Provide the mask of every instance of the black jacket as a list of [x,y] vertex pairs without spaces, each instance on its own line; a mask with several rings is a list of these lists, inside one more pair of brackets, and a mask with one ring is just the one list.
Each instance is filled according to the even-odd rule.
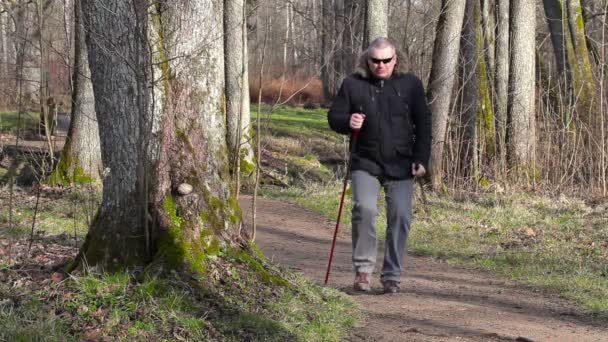
[[387,80],[368,79],[356,74],[350,76],[345,79],[328,113],[329,126],[337,133],[350,134],[349,120],[352,113],[364,113],[366,117],[359,134],[352,161],[352,170],[364,170],[375,176],[402,179],[412,178],[411,167],[413,162],[422,164],[427,170],[431,147],[431,113],[427,103],[423,86],[419,78],[410,73],[397,75]]

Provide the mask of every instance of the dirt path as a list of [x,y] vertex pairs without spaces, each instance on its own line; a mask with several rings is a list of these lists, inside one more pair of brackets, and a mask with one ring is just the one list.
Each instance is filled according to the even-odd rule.
[[[564,300],[534,288],[515,283],[478,270],[469,270],[415,255],[408,255],[401,293],[392,295],[382,295],[379,281],[376,275],[372,283],[373,293],[369,295],[354,294],[351,290],[353,277],[350,261],[350,236],[347,229],[342,229],[336,249],[330,284],[350,295],[358,302],[365,315],[365,320],[352,331],[350,341],[608,341],[608,329],[593,323],[577,309]],[[312,212],[282,201],[258,199],[258,224],[257,241],[267,257],[274,262],[298,271],[319,284],[323,283],[334,225]],[[250,208],[250,198],[243,198],[243,208]]]

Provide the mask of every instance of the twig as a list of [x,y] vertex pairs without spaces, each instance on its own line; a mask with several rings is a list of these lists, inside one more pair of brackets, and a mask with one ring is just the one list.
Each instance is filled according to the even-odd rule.
[[37,190],[36,201],[33,215],[33,219],[31,229],[29,242],[27,251],[26,255],[29,255],[33,241],[34,237],[35,229],[35,227],[37,216],[41,191],[41,186],[40,183]]

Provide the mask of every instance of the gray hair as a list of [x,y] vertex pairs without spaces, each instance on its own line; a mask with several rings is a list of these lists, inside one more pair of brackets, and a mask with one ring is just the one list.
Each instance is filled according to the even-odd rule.
[[394,42],[389,39],[385,37],[380,37],[373,40],[360,56],[358,62],[355,73],[361,76],[366,79],[371,77],[371,72],[368,65],[368,59],[370,55],[372,50],[383,49],[389,47],[393,49],[395,54],[397,57],[395,68],[393,72],[393,76],[405,73],[406,71],[406,64],[407,64],[403,55]]

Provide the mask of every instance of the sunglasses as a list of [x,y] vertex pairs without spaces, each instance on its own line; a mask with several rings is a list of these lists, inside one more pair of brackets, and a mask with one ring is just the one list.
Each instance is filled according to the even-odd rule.
[[392,56],[392,57],[384,59],[381,59],[370,57],[370,61],[374,64],[381,64],[379,63],[387,64],[391,62],[393,60],[394,56]]

